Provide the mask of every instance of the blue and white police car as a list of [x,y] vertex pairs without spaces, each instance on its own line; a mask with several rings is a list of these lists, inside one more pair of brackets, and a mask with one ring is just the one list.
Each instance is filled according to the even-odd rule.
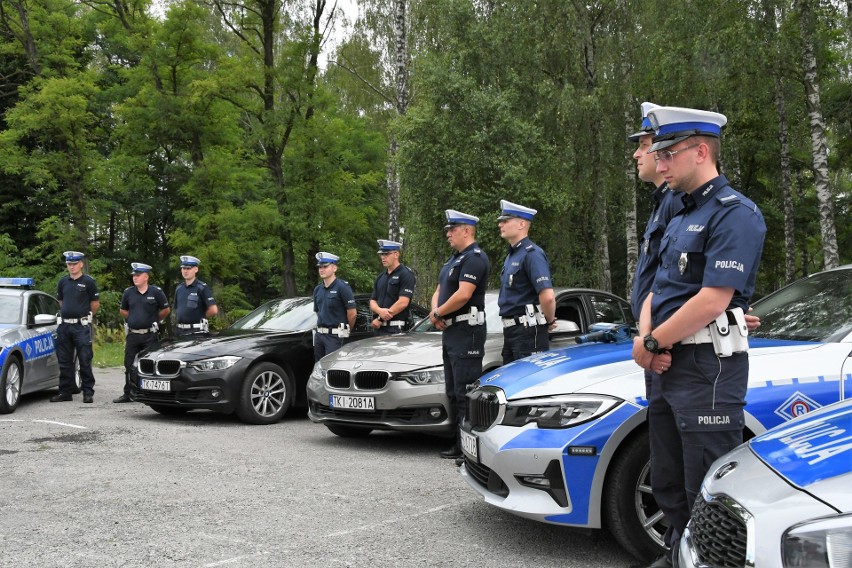
[[806,415],[772,429],[720,458],[710,467],[680,545],[679,567],[684,568],[764,566],[781,567],[839,568],[852,566],[852,420],[852,398]]
[[[55,344],[59,303],[54,297],[34,289],[34,280],[30,278],[0,278],[0,414],[13,413],[18,405],[21,395],[58,386],[59,370]],[[76,376],[78,389],[80,376]]]
[[[660,553],[667,524],[651,493],[644,374],[631,359],[632,342],[582,345],[546,352],[512,363],[483,376],[469,396],[468,419],[461,432],[465,465],[460,469],[465,480],[486,502],[508,512],[543,522],[583,528],[608,528],[624,548],[639,558],[652,558]],[[764,298],[753,306],[763,325],[750,338],[750,373],[746,412],[746,440],[805,413],[852,396],[852,264],[807,277]]]

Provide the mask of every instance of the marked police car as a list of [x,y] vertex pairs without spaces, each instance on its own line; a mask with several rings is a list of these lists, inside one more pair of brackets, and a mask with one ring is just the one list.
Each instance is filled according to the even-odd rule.
[[679,548],[680,568],[753,566],[835,568],[852,566],[852,420],[852,399],[848,399],[774,428],[720,458],[710,468]]
[[[34,289],[34,280],[30,278],[0,278],[0,414],[15,412],[22,395],[58,386],[59,370],[55,344],[57,323],[56,315],[59,311],[59,304],[52,296]],[[76,386],[79,393],[80,380],[77,374]]]
[[[651,558],[661,553],[667,521],[657,506],[650,489],[644,372],[631,360],[632,341],[618,344],[583,345],[555,350],[517,361],[484,376],[469,397],[468,421],[461,432],[466,465],[461,470],[466,481],[487,503],[511,513],[544,522],[584,528],[608,528],[624,548],[639,558]],[[750,372],[746,411],[746,439],[793,418],[852,395],[852,264],[807,277],[764,298],[754,306],[754,313],[762,319],[761,329],[750,337]]]

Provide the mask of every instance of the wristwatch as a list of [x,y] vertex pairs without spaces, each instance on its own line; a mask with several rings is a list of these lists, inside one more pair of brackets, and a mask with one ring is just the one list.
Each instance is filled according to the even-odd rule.
[[660,347],[658,342],[651,333],[650,333],[643,337],[643,344],[645,349],[650,352],[654,354],[658,354],[663,351]]
[[435,319],[441,319],[439,313],[437,309],[435,309],[432,314]]

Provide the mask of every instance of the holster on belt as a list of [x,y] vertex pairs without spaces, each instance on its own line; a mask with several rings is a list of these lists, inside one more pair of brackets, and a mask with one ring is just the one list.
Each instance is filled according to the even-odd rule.
[[710,333],[715,352],[720,357],[728,357],[735,353],[748,352],[748,330],[745,322],[743,309],[737,307],[725,311],[709,325]]

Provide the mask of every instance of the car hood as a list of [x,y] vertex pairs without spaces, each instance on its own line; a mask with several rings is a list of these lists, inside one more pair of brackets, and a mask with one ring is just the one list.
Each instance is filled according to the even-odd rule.
[[374,337],[365,339],[345,345],[323,359],[323,366],[327,368],[334,366],[348,366],[352,363],[368,361],[372,364],[380,364],[386,366],[399,366],[411,370],[439,366],[443,364],[442,355],[442,335],[438,332],[418,332]]
[[751,451],[769,467],[791,484],[811,494],[842,512],[852,511],[852,493],[848,490],[852,483],[852,401],[846,401],[815,411],[755,438],[748,443]]
[[[548,396],[571,393],[583,393],[606,394],[627,400],[635,400],[644,405],[645,388],[644,371],[632,361],[632,341],[627,342],[582,344],[540,353],[511,363],[480,378],[480,386],[490,385],[502,389],[508,399]],[[802,351],[817,349],[824,344],[770,340],[754,338],[750,340],[750,360],[752,367],[752,376],[774,377],[778,375],[778,369],[786,368],[798,371],[803,365]]]
[[190,339],[180,339],[164,344],[158,349],[151,352],[184,359],[193,359],[233,354],[238,355],[247,350],[254,349],[272,343],[280,343],[289,339],[296,340],[310,333],[304,330],[290,331],[248,330],[233,330],[227,329],[212,337],[202,337]]

